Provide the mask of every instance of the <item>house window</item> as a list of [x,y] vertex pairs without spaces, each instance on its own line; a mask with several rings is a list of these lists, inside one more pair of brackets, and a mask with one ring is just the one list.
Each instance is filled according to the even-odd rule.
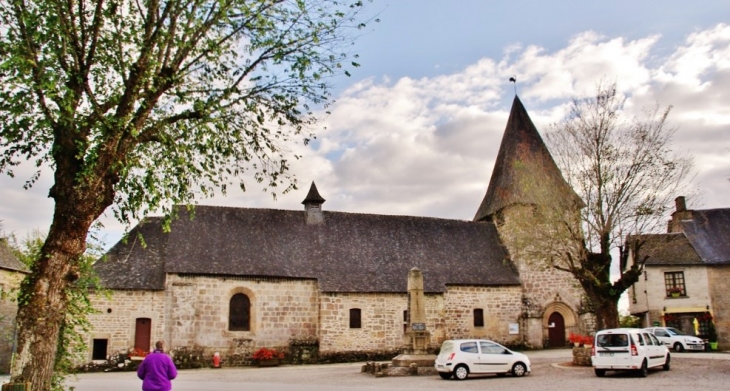
[[357,329],[361,328],[361,309],[355,308],[353,308],[349,310],[349,327]]
[[403,313],[403,332],[405,335],[408,331],[409,321],[409,314],[408,310],[404,310]]
[[684,274],[683,272],[664,272],[665,280],[666,297],[679,296],[686,296],[686,292]]
[[237,293],[230,298],[229,309],[229,330],[234,331],[250,331],[250,299],[245,294]]
[[474,327],[484,327],[484,314],[483,309],[474,309],[473,312],[474,323]]

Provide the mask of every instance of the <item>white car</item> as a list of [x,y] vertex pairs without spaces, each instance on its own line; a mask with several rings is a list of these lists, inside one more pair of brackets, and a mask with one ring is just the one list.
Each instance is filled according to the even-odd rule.
[[661,367],[666,371],[670,370],[670,354],[668,348],[650,332],[644,329],[628,328],[602,330],[596,333],[591,354],[592,365],[596,376],[603,377],[608,370],[619,371],[635,371],[643,377],[647,377],[649,368]]
[[672,327],[653,327],[645,329],[651,332],[661,341],[666,345],[678,352],[682,352],[686,350],[703,351],[705,350],[705,345],[703,340],[697,337],[684,334],[684,333],[677,329]]
[[503,375],[510,373],[518,377],[531,373],[529,357],[521,353],[515,352],[493,341],[473,339],[465,339],[463,340],[448,340],[443,342],[438,356],[435,362],[435,367],[442,379],[448,379],[452,377],[458,380],[466,379],[471,374],[492,374]]

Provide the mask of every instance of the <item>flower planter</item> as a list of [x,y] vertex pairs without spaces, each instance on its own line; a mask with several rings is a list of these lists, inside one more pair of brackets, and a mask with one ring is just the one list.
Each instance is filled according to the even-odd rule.
[[257,362],[257,366],[260,367],[270,367],[279,366],[280,364],[280,360],[278,359],[269,359],[265,360],[258,360]]
[[718,349],[718,342],[709,342],[710,346],[710,349],[713,350],[713,351]]
[[670,294],[672,298],[676,298],[680,297],[680,293],[678,292],[673,292]]

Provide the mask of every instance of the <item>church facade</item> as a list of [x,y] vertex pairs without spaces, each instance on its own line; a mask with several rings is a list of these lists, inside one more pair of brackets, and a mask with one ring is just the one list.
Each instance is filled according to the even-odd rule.
[[197,347],[209,354],[219,352],[223,358],[249,354],[259,347],[286,349],[292,340],[316,340],[320,353],[398,350],[407,341],[408,323],[407,273],[414,267],[423,271],[427,329],[434,348],[447,338],[488,338],[508,345],[530,347],[565,346],[568,334],[590,331],[592,316],[582,310],[582,290],[570,274],[554,270],[522,250],[521,226],[541,217],[531,211],[547,199],[564,213],[577,214],[583,203],[563,178],[519,99],[515,98],[487,193],[472,221],[419,217],[348,213],[324,210],[325,201],[313,182],[301,211],[201,206],[190,209],[182,207],[168,234],[162,231],[160,218],[148,218],[132,229],[127,242],[118,242],[95,267],[104,287],[112,296],[96,295],[93,302],[98,313],[91,316],[92,330],[88,336],[88,360],[100,360],[115,352],[125,352],[133,348],[148,352],[155,340],[164,339],[169,347]]

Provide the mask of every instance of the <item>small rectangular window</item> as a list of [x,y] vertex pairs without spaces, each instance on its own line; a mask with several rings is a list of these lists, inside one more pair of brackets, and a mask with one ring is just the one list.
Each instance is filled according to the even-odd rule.
[[349,310],[349,327],[352,328],[358,329],[362,327],[361,324],[361,309],[355,308],[353,308]]
[[484,314],[483,309],[474,309],[473,312],[473,316],[474,320],[473,321],[474,327],[484,327]]
[[687,295],[685,284],[684,273],[680,271],[681,272],[668,272],[664,273],[665,281],[665,288],[667,297],[686,297]]
[[108,339],[93,339],[92,354],[92,360],[107,360],[107,355]]

